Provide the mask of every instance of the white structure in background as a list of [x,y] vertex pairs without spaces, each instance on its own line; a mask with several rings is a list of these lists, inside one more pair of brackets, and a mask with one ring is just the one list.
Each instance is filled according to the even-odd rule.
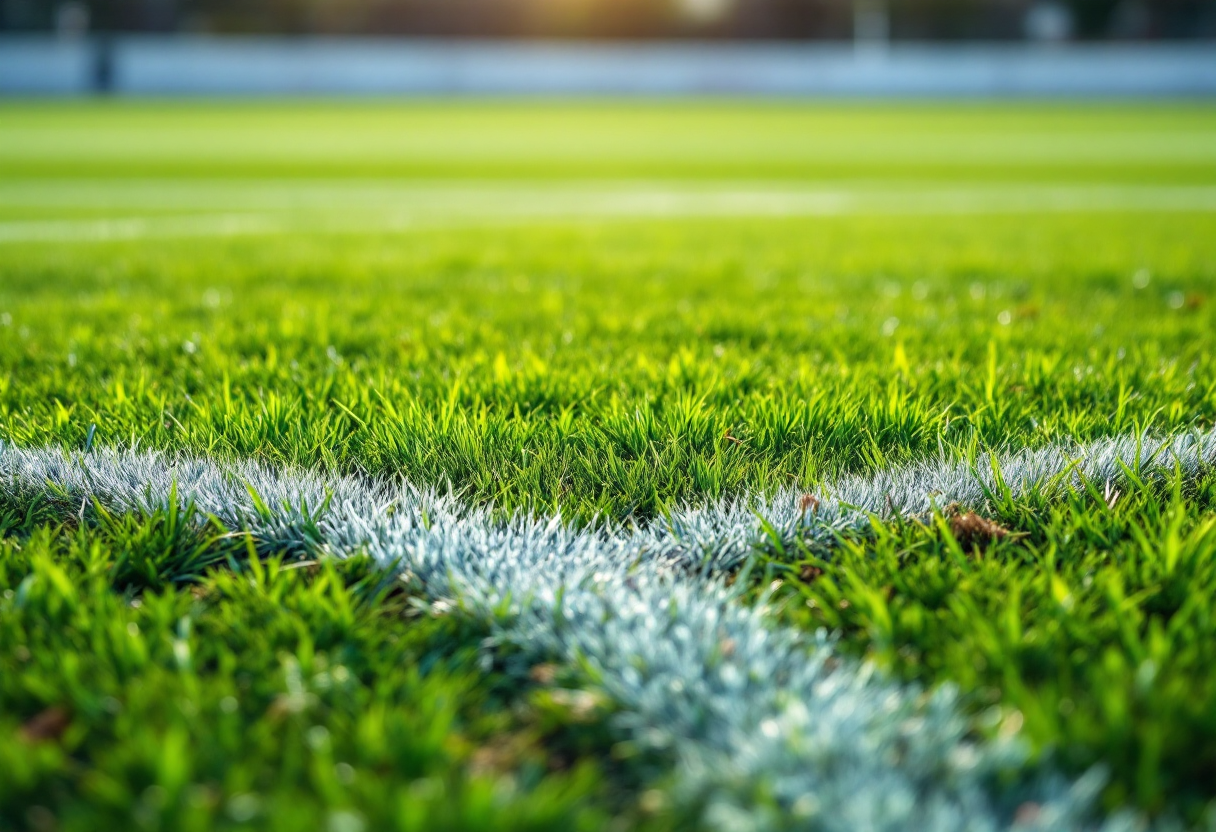
[[123,95],[722,95],[933,97],[1104,96],[1111,97],[1216,96],[1216,51],[1207,44],[1063,44],[1048,50],[1032,44],[937,45],[890,43],[872,52],[844,44],[515,42],[333,38],[291,39],[246,37],[126,36],[113,38],[104,63],[92,38],[0,37],[0,95],[88,94],[102,88]]
[[1066,41],[1073,35],[1073,17],[1069,8],[1053,0],[1043,0],[1032,5],[1025,15],[1023,26],[1025,36],[1032,41],[1050,43]]

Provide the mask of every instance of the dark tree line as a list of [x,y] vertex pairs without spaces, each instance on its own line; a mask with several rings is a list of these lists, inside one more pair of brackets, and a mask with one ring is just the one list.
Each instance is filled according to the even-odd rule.
[[0,31],[42,31],[75,27],[107,32],[177,32],[316,34],[361,34],[496,37],[846,39],[853,36],[859,3],[881,9],[890,38],[911,40],[1018,39],[1028,34],[1028,17],[1037,6],[1050,5],[1052,14],[1066,14],[1068,37],[1084,39],[1216,38],[1216,0],[0,0]]

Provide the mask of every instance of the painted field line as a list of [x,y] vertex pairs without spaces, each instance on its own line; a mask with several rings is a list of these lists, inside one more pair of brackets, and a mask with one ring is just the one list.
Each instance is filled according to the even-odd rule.
[[97,219],[68,219],[0,221],[0,244],[22,242],[91,242],[158,238],[219,237],[271,233],[282,228],[282,222],[274,217],[252,214],[210,214],[199,216],[151,216]]
[[27,183],[17,188],[0,187],[0,206],[9,211],[32,207],[93,208],[123,211],[127,216],[102,218],[0,219],[0,243],[70,242],[287,233],[378,234],[421,228],[591,220],[823,217],[854,215],[955,215],[1011,213],[1142,212],[1216,212],[1216,188],[1201,186],[1009,186],[897,188],[864,187],[826,188],[768,187],[761,185],[678,186],[639,183],[630,185],[391,186],[290,184],[213,186],[162,182],[161,187],[127,187],[98,197],[84,185],[73,202],[70,190],[51,188],[45,192]]
[[112,215],[249,212],[342,214],[362,209],[377,214],[396,209],[447,214],[499,214],[520,211],[559,214],[574,211],[638,214],[692,213],[829,214],[881,209],[936,210],[1059,210],[1128,209],[1216,211],[1216,185],[1191,185],[1006,183],[970,184],[930,181],[912,185],[879,181],[790,183],[741,179],[706,180],[600,179],[550,181],[520,179],[437,183],[429,180],[227,179],[121,179],[92,180],[22,179],[0,180],[0,206],[12,219],[23,210],[105,212]]
[[[718,829],[927,830],[1132,830],[1132,818],[1117,816],[1098,826],[1084,820],[1100,781],[1092,775],[1071,783],[1044,775],[1014,794],[993,792],[995,773],[1027,766],[1027,751],[1014,739],[975,744],[948,685],[931,693],[883,678],[873,667],[838,656],[829,637],[774,626],[764,606],[744,606],[719,577],[765,539],[757,513],[783,536],[825,540],[842,529],[862,528],[871,516],[918,515],[950,502],[977,505],[1001,478],[1012,497],[1077,488],[1080,479],[1125,482],[1125,467],[1143,478],[1162,478],[1177,469],[1192,477],[1216,462],[1216,436],[1208,432],[1158,440],[1123,437],[1080,446],[1056,446],[971,464],[961,461],[916,466],[867,478],[847,478],[822,489],[817,511],[800,512],[793,491],[768,500],[738,501],[674,512],[667,522],[643,529],[577,530],[556,518],[495,520],[490,512],[420,489],[272,469],[250,462],[229,465],[153,453],[100,450],[83,456],[54,449],[0,449],[0,485],[14,499],[35,500],[52,484],[68,506],[93,497],[113,510],[142,511],[160,507],[172,492],[233,528],[250,531],[267,548],[305,554],[365,552],[410,580],[437,606],[459,610],[489,623],[499,643],[514,645],[537,660],[569,662],[621,706],[617,729],[640,746],[669,755],[678,769],[678,797],[705,807],[705,820]],[[1013,826],[1019,804],[1037,805],[1030,821]]]
[[[801,490],[786,488],[769,497],[725,500],[706,507],[686,507],[672,513],[666,522],[671,537],[690,564],[699,550],[704,563],[717,572],[740,565],[758,545],[764,545],[775,534],[781,546],[792,547],[801,542],[829,545],[838,533],[865,530],[873,517],[886,521],[901,518],[927,518],[933,511],[956,503],[963,507],[978,507],[994,495],[1020,500],[1037,493],[1049,498],[1084,489],[1084,480],[1101,488],[1128,480],[1128,471],[1145,480],[1160,480],[1178,470],[1189,479],[1216,464],[1216,430],[1180,434],[1167,439],[1130,435],[1101,439],[1085,444],[1065,443],[1000,455],[983,454],[974,459],[941,459],[864,475],[847,476],[822,485],[813,495],[817,506],[804,508]],[[757,529],[757,516],[771,528],[765,534]]]

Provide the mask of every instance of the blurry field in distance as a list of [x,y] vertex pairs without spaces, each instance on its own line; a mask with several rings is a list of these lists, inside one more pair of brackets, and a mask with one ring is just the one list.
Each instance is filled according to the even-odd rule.
[[1211,141],[1216,115],[1207,104],[1110,104],[1075,102],[1036,104],[812,103],[793,101],[658,101],[553,102],[516,100],[384,102],[176,101],[3,104],[0,162],[6,180],[17,178],[383,178],[531,179],[612,178],[672,180],[863,181],[1066,182],[1211,184],[1216,176],[1216,154]]

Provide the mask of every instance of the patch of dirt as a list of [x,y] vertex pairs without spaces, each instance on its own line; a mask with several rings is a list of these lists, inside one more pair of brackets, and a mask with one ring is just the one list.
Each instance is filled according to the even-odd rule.
[[961,512],[956,509],[947,512],[951,532],[964,550],[973,551],[993,541],[1009,537],[1013,534],[1010,530],[989,519],[972,512]]
[[813,582],[824,574],[824,570],[817,566],[808,564],[803,566],[799,574],[799,579],[805,583]]

